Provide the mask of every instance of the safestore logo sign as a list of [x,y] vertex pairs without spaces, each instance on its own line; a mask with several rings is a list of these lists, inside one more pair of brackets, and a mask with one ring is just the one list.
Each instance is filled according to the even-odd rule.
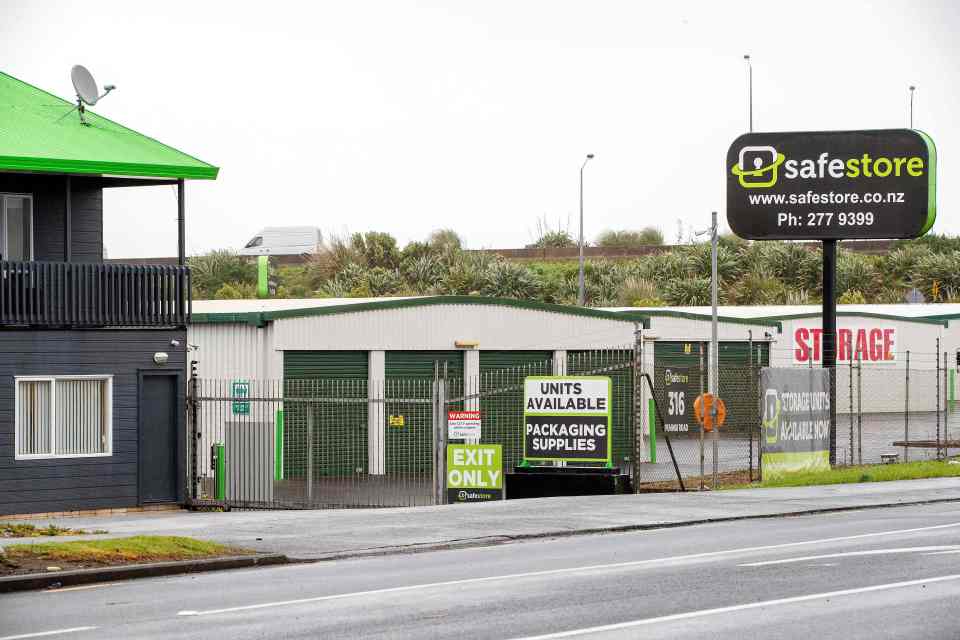
[[525,378],[524,395],[524,461],[541,461],[612,462],[612,414],[611,397],[612,383],[610,377],[590,376],[533,376]]
[[778,178],[778,167],[785,161],[785,156],[777,152],[773,146],[745,146],[740,149],[738,162],[733,166],[732,171],[738,178],[741,186],[745,188],[765,188],[774,186]]
[[448,502],[477,502],[503,499],[502,445],[482,445],[452,444],[447,446],[446,457],[446,483],[448,494]]
[[936,150],[932,140],[921,131],[897,130],[775,133],[747,133],[734,141],[727,153],[727,216],[730,227],[739,236],[751,239],[792,239],[917,238],[932,228],[936,213]]

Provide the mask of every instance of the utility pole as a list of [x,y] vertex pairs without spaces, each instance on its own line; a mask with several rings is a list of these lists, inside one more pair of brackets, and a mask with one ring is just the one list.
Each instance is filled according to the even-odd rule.
[[579,193],[579,219],[580,223],[579,228],[579,258],[578,281],[578,306],[585,306],[585,290],[584,267],[584,224],[583,201],[583,181],[584,169],[588,162],[594,158],[594,154],[590,153],[586,155],[580,170]]
[[711,215],[711,226],[706,230],[694,234],[699,237],[709,233],[711,245],[711,340],[708,352],[708,391],[714,398],[710,408],[713,426],[712,436],[713,452],[713,476],[712,487],[716,490],[718,482],[718,442],[719,428],[717,424],[719,375],[718,357],[719,355],[718,336],[718,229],[717,212],[713,211]]
[[711,304],[712,308],[711,327],[711,340],[710,357],[711,361],[710,382],[711,390],[714,400],[711,404],[713,427],[712,435],[713,447],[713,490],[717,489],[718,481],[718,443],[719,427],[717,423],[717,411],[719,395],[718,390],[719,375],[718,358],[719,354],[718,341],[718,233],[717,213],[715,210],[712,214],[711,231]]

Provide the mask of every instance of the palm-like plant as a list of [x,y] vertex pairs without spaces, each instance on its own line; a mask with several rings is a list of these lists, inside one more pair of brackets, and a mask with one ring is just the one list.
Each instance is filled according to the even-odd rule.
[[481,293],[488,296],[521,299],[538,299],[541,287],[540,283],[527,268],[521,265],[504,261],[493,263],[485,272],[483,285],[481,289]]
[[711,301],[711,283],[709,278],[688,278],[686,279],[678,279],[668,282],[664,291],[664,300],[674,306],[702,306],[709,305]]

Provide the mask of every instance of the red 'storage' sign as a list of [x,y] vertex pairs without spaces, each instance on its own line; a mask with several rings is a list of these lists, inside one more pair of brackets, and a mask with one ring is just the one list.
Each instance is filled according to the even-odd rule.
[[[837,362],[858,361],[874,363],[896,362],[896,329],[891,326],[871,326],[860,325],[856,326],[842,326],[837,328]],[[793,358],[795,363],[821,362],[823,348],[822,331],[821,327],[797,327],[793,333]]]

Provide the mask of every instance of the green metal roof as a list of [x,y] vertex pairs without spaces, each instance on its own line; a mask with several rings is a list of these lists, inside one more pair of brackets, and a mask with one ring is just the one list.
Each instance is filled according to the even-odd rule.
[[[617,314],[630,319],[648,319],[654,317],[669,317],[707,321],[712,319],[711,315],[664,309],[646,308],[641,311],[616,311]],[[724,323],[774,327],[782,332],[782,324],[775,319],[765,318],[745,318],[730,316],[718,315],[718,322]]]
[[370,302],[334,304],[326,306],[268,311],[262,311],[223,313],[192,313],[190,322],[196,324],[221,323],[246,323],[263,327],[267,322],[279,319],[340,314],[391,309],[408,308],[442,305],[468,305],[499,306],[610,320],[624,322],[640,322],[647,326],[642,316],[625,317],[621,314],[589,308],[501,298],[474,296],[430,296],[410,298],[384,299]]
[[84,114],[90,126],[82,126],[76,113],[61,119],[74,105],[67,101],[4,73],[0,71],[0,171],[19,171],[128,176],[159,178],[216,179],[218,168],[89,111]]

